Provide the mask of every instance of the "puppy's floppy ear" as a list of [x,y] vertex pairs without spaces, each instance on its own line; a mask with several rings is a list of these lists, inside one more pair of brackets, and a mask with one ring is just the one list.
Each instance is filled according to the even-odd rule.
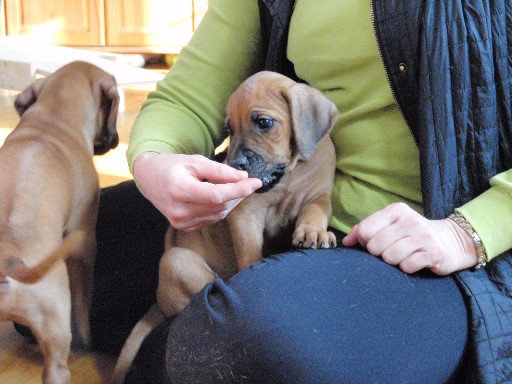
[[103,126],[98,130],[94,143],[94,155],[101,155],[118,145],[119,139],[116,127],[120,98],[116,82],[113,77],[105,77],[98,81],[100,104],[100,111],[102,115]]
[[17,96],[14,102],[14,105],[20,117],[21,117],[26,110],[37,101],[37,99],[47,80],[47,78],[41,78],[36,80],[26,88]]
[[291,117],[291,122],[296,144],[301,155],[306,160],[311,157],[318,143],[329,133],[335,122],[338,115],[338,111],[334,103],[329,100],[318,90],[306,84],[297,83],[284,91],[283,95],[289,105]]

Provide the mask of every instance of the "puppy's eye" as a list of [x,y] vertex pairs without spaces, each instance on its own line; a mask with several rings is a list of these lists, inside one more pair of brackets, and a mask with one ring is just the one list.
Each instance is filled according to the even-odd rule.
[[255,126],[255,128],[259,129],[263,131],[266,131],[270,129],[274,126],[276,120],[261,112],[255,111],[254,110],[251,114],[251,118]]
[[258,118],[256,122],[260,129],[267,130],[273,127],[274,122],[275,121],[269,118]]
[[273,127],[275,121],[271,118],[267,117],[261,117],[263,116],[256,114],[258,113],[253,113],[252,118],[253,121],[259,129],[264,130],[268,130]]

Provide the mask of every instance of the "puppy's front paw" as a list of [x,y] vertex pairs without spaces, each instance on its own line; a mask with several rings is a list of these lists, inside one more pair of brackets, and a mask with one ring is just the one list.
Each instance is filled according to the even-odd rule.
[[293,246],[299,248],[334,248],[337,244],[335,235],[330,231],[328,231],[324,228],[322,228],[304,224],[297,227],[293,235],[292,242]]

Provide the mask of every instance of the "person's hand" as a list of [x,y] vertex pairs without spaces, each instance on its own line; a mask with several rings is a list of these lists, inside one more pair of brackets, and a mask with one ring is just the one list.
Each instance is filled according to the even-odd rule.
[[351,232],[341,241],[346,246],[353,246],[358,243],[367,249],[370,254],[381,257],[387,264],[396,265],[405,273],[413,273],[426,267],[438,275],[444,275],[474,266],[477,262],[477,249],[471,237],[465,230],[449,219],[437,220],[429,220],[419,214],[403,203],[395,203],[371,215],[353,227]]
[[237,170],[227,165],[216,162],[199,155],[162,154],[146,152],[136,158],[134,165],[134,177],[142,193],[169,221],[174,228],[182,230],[193,230],[222,219],[243,199],[262,186],[259,179],[249,178],[246,172]]

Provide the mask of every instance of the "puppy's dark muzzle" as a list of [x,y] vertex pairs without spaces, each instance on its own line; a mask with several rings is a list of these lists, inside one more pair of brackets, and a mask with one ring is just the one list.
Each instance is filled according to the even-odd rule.
[[266,162],[262,156],[249,149],[243,149],[233,154],[228,154],[228,164],[237,169],[246,171],[250,177],[260,179],[262,182],[262,187],[255,192],[259,193],[263,193],[268,191],[275,187],[285,173],[285,166],[282,164],[270,164]]
[[263,173],[265,169],[266,163],[261,156],[255,153],[249,149],[245,149],[241,151],[238,151],[232,159],[228,156],[228,164],[233,167],[240,170],[244,170],[248,172],[250,177],[258,177],[257,175]]

